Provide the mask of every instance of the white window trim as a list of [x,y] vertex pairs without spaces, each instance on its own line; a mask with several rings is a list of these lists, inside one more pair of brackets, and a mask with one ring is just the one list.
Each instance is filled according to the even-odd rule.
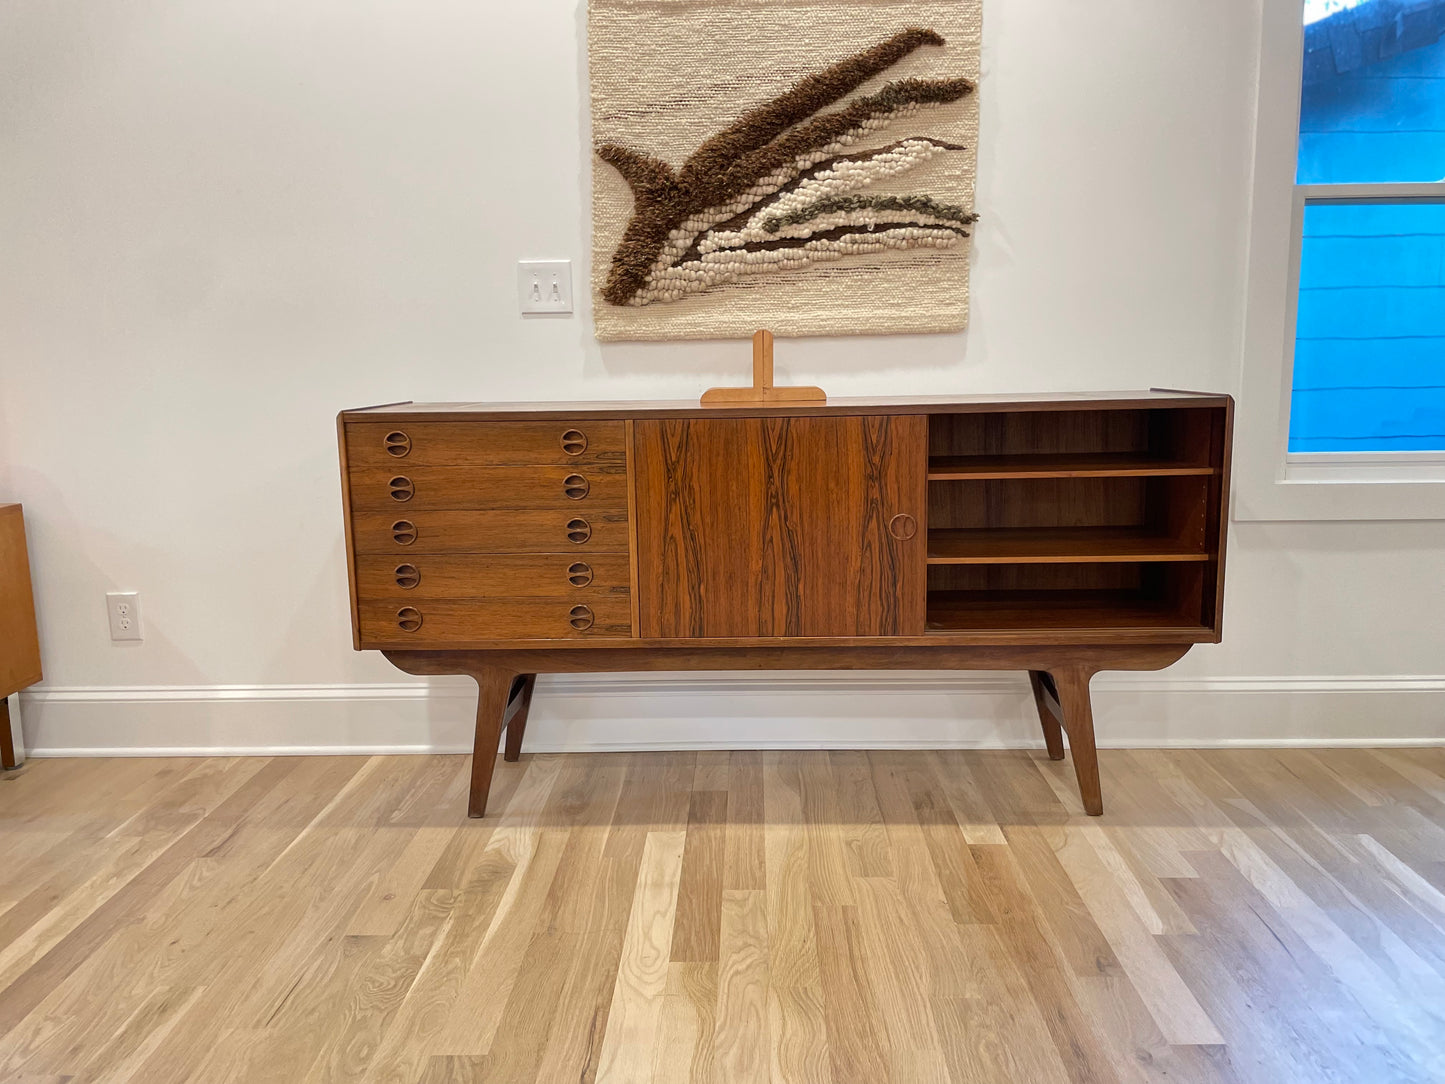
[[1288,453],[1288,429],[1298,293],[1300,238],[1305,200],[1381,197],[1445,199],[1445,183],[1387,185],[1295,185],[1303,55],[1302,0],[1264,0],[1262,25],[1254,170],[1250,220],[1246,303],[1234,461],[1234,518],[1248,521],[1445,519],[1445,454],[1430,452]]

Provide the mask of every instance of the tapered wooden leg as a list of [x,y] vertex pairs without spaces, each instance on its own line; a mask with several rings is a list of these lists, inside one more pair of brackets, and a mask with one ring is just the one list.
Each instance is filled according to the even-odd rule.
[[470,671],[478,685],[479,691],[468,812],[469,817],[480,818],[485,814],[497,750],[513,681],[516,675],[513,671],[491,667],[483,667]]
[[1030,670],[1028,673],[1046,744],[1048,755],[1051,760],[1062,760],[1065,755],[1063,735],[1059,716],[1062,714],[1048,674],[1042,671]]
[[1102,815],[1103,808],[1097,754],[1090,699],[1089,684],[1093,671],[1083,667],[1063,667],[1050,671],[1062,711],[1062,724],[1068,735],[1069,750],[1072,756],[1083,805],[1086,813],[1092,816]]
[[514,685],[517,689],[507,709],[506,731],[504,749],[504,759],[509,762],[515,762],[519,760],[527,720],[536,680],[536,674],[523,674]]
[[14,745],[8,701],[6,697],[0,696],[0,769],[9,770],[19,767]]

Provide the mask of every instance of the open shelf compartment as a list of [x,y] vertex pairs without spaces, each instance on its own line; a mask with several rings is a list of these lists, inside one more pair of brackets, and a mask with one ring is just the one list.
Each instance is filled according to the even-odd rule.
[[1219,472],[1215,454],[1216,412],[1205,408],[1144,410],[1098,410],[939,415],[930,419],[929,481],[1011,478],[1145,477],[1207,475]]
[[936,415],[930,418],[927,553],[928,570],[927,627],[930,631],[1111,630],[1166,630],[1197,638],[1216,626],[1220,518],[1217,511],[1223,475],[1224,413],[1216,408],[1172,408]]
[[1199,565],[1135,563],[1031,566],[930,566],[926,627],[930,631],[1016,631],[1028,629],[1174,629],[1194,635],[1206,629],[1203,569]]

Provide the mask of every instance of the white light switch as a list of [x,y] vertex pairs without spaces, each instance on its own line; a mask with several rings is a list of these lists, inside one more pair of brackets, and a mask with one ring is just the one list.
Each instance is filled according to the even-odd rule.
[[518,261],[518,286],[520,310],[523,314],[546,314],[569,313],[573,312],[570,260],[549,260],[545,261]]

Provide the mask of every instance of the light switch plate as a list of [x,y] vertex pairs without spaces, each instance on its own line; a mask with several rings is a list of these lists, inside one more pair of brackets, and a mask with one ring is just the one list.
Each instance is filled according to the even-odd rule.
[[518,262],[518,288],[520,311],[524,314],[568,314],[573,311],[571,269],[571,260],[549,260],[525,261]]

